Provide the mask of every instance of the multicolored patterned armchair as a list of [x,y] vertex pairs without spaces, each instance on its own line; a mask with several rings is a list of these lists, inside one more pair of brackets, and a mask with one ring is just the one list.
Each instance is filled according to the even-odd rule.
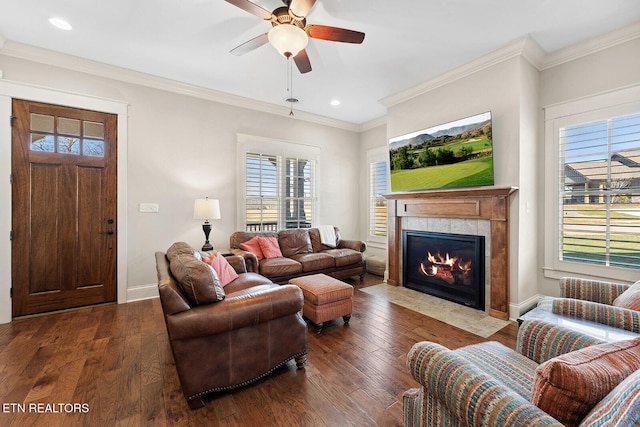
[[640,334],[640,280],[632,285],[571,277],[562,277],[560,281],[561,298],[545,297],[538,303],[538,308],[558,315],[590,321]]
[[[538,320],[526,320],[519,328],[516,352],[496,342],[486,342],[452,350],[431,342],[420,342],[414,345],[407,357],[407,369],[421,387],[406,391],[403,397],[405,426],[503,426],[516,427],[576,425],[581,427],[601,425],[638,425],[640,418],[640,339],[607,343],[572,330]],[[622,424],[601,424],[607,420]]]

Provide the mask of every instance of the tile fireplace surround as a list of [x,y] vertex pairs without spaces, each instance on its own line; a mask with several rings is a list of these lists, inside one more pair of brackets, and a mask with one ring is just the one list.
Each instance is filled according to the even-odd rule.
[[[493,317],[508,321],[509,311],[509,196],[518,189],[514,187],[472,187],[474,188],[451,189],[396,193],[387,194],[388,229],[389,285],[402,286],[402,229],[416,229],[419,225],[432,218],[451,219],[451,229],[445,231],[454,233],[459,232],[456,228],[468,228],[470,221],[477,220],[476,230],[486,228],[488,253],[487,264],[490,270],[486,276],[489,282],[488,297],[488,314]],[[475,231],[476,234],[485,234],[481,231]],[[482,225],[488,223],[488,228]],[[426,231],[439,231],[434,229]]]

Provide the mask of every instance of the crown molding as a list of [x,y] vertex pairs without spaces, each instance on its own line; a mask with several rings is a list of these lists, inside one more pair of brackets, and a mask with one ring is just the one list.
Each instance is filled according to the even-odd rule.
[[545,53],[531,38],[527,36],[511,44],[496,50],[476,59],[466,63],[425,82],[412,88],[382,99],[380,101],[386,108],[409,100],[415,97],[429,92],[433,90],[501,63],[516,57],[522,56],[530,62],[534,67],[539,68],[541,59]]
[[547,55],[542,63],[541,70],[548,69],[615,46],[638,38],[640,37],[640,22],[633,24],[578,44],[554,52]]
[[615,46],[635,39],[640,37],[640,22],[639,22],[603,35],[549,54],[544,51],[535,40],[528,36],[516,42],[453,69],[421,84],[394,95],[384,98],[380,102],[387,108],[428,92],[518,56],[522,57],[532,64],[539,72]]
[[[276,115],[280,116],[289,117],[290,108],[235,95],[199,86],[184,83],[170,79],[106,64],[78,57],[6,40],[0,34],[0,54],[12,57],[53,66],[105,78],[156,89],[209,101]],[[300,111],[295,111],[293,119],[300,120],[355,132],[360,132],[360,125]]]
[[362,132],[370,130],[387,124],[387,116],[385,115],[361,124],[359,127],[359,131]]

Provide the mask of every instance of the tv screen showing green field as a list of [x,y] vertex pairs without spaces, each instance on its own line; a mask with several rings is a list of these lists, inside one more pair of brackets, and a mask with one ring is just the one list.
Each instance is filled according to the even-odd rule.
[[494,185],[493,162],[492,125],[491,111],[393,138],[389,140],[390,180],[392,191],[404,191],[428,189],[481,186]]

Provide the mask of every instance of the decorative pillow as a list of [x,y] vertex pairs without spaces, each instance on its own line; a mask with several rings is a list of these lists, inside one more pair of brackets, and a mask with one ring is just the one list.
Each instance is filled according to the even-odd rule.
[[192,255],[196,252],[190,245],[185,242],[175,242],[167,249],[166,254],[167,258],[170,260],[176,256],[181,254],[188,255]]
[[211,256],[202,256],[202,261],[207,264],[211,265],[216,272],[223,288],[229,283],[237,278],[238,274],[228,262],[226,258],[218,252],[216,252]]
[[180,254],[173,257],[170,261],[170,270],[189,300],[195,305],[200,305],[207,304],[223,300],[226,297],[224,291],[216,272],[211,266],[200,261],[192,255]]
[[602,427],[635,426],[640,425],[640,369],[628,377],[594,407],[581,423],[581,427]]
[[263,254],[265,258],[282,258],[283,256],[281,251],[279,245],[278,241],[276,237],[259,237],[259,244]]
[[621,294],[613,301],[613,305],[619,307],[637,311],[640,311],[640,281],[638,281],[625,291]]
[[556,357],[539,365],[536,371],[531,396],[532,403],[567,426],[577,426],[587,413],[613,389],[628,376],[640,367],[640,337],[632,340],[601,344],[588,347]]
[[290,229],[288,230],[283,230],[278,233],[278,238],[281,250],[284,257],[290,257],[297,254],[301,254],[312,253],[313,251],[311,240],[308,229]]
[[259,261],[264,259],[264,255],[261,249],[259,242],[259,238],[257,236],[239,245],[243,250],[254,253]]

